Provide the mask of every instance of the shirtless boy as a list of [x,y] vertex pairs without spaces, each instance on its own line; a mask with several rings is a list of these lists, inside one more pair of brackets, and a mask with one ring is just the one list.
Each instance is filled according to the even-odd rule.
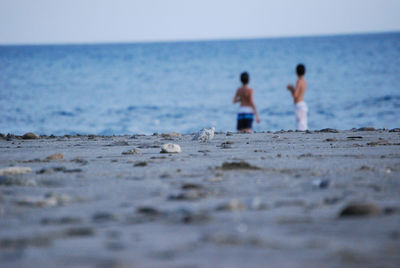
[[308,109],[307,105],[304,100],[304,96],[306,91],[307,86],[307,82],[304,77],[306,70],[304,64],[298,64],[296,70],[298,76],[298,80],[295,87],[290,84],[286,87],[291,93],[293,97],[294,101],[296,121],[296,130],[304,131],[308,129],[307,115]]
[[255,114],[257,123],[260,123],[260,119],[254,102],[254,90],[248,86],[249,80],[249,74],[246,72],[242,72],[240,79],[242,83],[242,87],[237,90],[233,100],[233,104],[234,103],[240,102],[240,107],[238,112],[237,121],[237,128],[240,132],[247,133],[252,133],[252,125],[254,116]]

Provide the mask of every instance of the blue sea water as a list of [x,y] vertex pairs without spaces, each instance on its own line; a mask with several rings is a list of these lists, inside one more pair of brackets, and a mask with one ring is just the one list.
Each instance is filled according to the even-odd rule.
[[98,134],[102,135],[164,132],[177,131],[183,133],[192,133],[204,127],[215,126],[218,131],[234,131],[236,127],[236,112],[239,106],[232,104],[233,95],[239,86],[239,74],[246,69],[250,74],[250,85],[255,91],[255,100],[262,122],[253,126],[256,131],[295,129],[292,100],[285,86],[296,81],[295,68],[298,63],[305,63],[307,70],[308,90],[306,94],[306,101],[309,107],[309,129],[333,128],[342,129],[365,126],[393,128],[400,127],[400,33],[379,34],[220,41],[85,45],[0,46],[0,133],[22,134],[31,131],[41,134]]

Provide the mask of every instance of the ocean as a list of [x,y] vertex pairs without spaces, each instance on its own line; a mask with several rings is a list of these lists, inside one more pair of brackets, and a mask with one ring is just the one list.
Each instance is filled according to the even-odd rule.
[[349,35],[291,38],[155,43],[18,46],[0,46],[0,133],[22,134],[30,131],[46,135],[83,134],[112,135],[161,133],[168,132],[193,133],[205,127],[214,126],[217,131],[235,131],[238,106],[232,103],[233,96],[240,84],[239,77],[241,72],[246,71],[250,73],[250,85],[255,91],[255,101],[261,117],[261,124],[254,124],[254,131],[269,131],[295,129],[292,98],[286,88],[287,83],[296,83],[295,67],[299,63],[306,64],[308,87],[305,99],[309,107],[309,126],[310,130],[326,128],[347,129],[369,126],[377,128],[391,128],[400,127],[400,32],[377,34]]

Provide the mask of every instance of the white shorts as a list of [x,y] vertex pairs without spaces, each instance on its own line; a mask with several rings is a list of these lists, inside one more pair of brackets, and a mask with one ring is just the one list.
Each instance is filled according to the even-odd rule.
[[254,113],[253,108],[249,106],[239,106],[238,113],[238,114],[243,113]]
[[296,120],[296,129],[302,131],[304,131],[308,129],[308,123],[307,116],[308,108],[307,104],[303,101],[300,101],[294,105]]

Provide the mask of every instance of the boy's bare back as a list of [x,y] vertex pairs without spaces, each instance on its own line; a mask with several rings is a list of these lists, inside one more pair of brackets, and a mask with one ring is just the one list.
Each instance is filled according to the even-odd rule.
[[295,89],[293,85],[288,85],[287,88],[291,91],[294,101],[295,104],[304,100],[305,93],[307,88],[307,82],[304,76],[300,76],[296,84],[296,88]]
[[248,106],[252,107],[253,105],[253,89],[250,88],[246,86],[244,86],[238,89],[235,98],[236,96],[236,102],[240,102],[240,106]]

